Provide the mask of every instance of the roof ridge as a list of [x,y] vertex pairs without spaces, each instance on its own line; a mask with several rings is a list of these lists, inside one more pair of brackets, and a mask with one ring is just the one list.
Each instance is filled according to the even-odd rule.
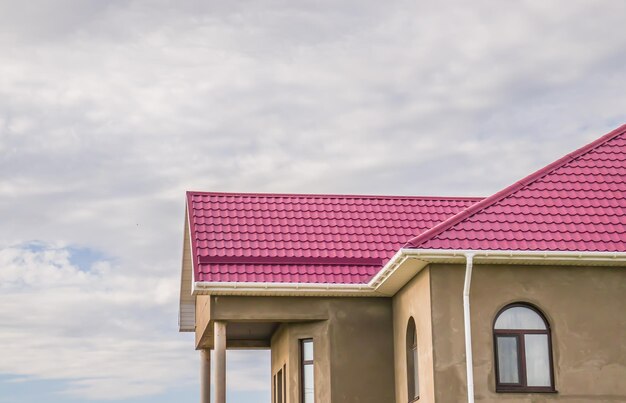
[[373,195],[351,194],[320,194],[313,193],[309,194],[305,193],[279,193],[247,192],[222,192],[200,191],[186,191],[187,195],[207,195],[230,196],[244,196],[287,197],[301,197],[324,198],[359,198],[382,199],[399,199],[422,200],[452,200],[475,201],[483,200],[485,197],[441,196],[422,196],[400,195],[396,196],[392,195]]
[[511,185],[492,195],[470,206],[449,218],[441,222],[428,230],[409,240],[403,247],[414,248],[426,241],[431,239],[464,220],[504,199],[517,191],[567,164],[572,161],[625,133],[626,133],[626,123],[588,144],[564,156],[550,164],[519,180]]

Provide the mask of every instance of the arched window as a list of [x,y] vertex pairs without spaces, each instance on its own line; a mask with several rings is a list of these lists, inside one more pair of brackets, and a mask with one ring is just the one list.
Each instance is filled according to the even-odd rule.
[[504,307],[496,317],[493,330],[494,338],[496,376],[496,392],[554,392],[554,385],[550,327],[542,313],[536,308],[527,304],[516,303]]
[[406,335],[407,372],[408,398],[409,403],[419,399],[418,360],[416,326],[413,318],[410,318],[408,324]]

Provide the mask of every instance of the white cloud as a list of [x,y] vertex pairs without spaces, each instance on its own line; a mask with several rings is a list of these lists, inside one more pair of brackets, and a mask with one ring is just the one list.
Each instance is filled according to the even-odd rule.
[[[147,331],[155,334],[153,346],[175,344],[181,353],[180,366],[194,355],[191,341],[164,328],[175,325],[176,295],[182,238],[183,198],[185,190],[487,195],[626,121],[626,71],[626,37],[622,32],[626,2],[573,0],[565,3],[538,1],[501,2],[355,1],[288,2],[280,1],[67,1],[55,2],[0,2],[0,187],[0,245],[13,245],[36,239],[59,245],[78,245],[101,251],[113,261],[106,268],[84,271],[64,261],[62,246],[49,256],[9,247],[2,255],[26,290],[12,292],[12,305],[22,293],[42,302],[31,314],[48,324],[0,332],[0,337],[34,340],[42,332],[55,334],[59,349],[81,326],[45,321],[48,316],[69,312],[99,331],[83,345],[86,350],[112,336],[121,342],[111,357],[122,357]],[[46,377],[53,364],[36,364],[32,370],[10,358],[3,371]],[[146,393],[160,383],[158,374],[149,380],[115,387],[121,393]],[[89,395],[121,380],[112,376],[109,383],[73,383],[75,393]],[[28,319],[1,307],[1,323]],[[35,265],[58,283],[36,284]],[[100,285],[88,294],[74,291],[93,281]],[[136,315],[152,315],[157,321],[138,321]]]
[[[178,335],[176,325],[179,275],[175,273],[170,276],[154,276],[126,272],[107,261],[95,261],[82,267],[72,263],[72,248],[62,245],[35,244],[0,248],[0,281],[2,330],[0,334],[0,372],[20,376],[22,381],[32,378],[62,380],[66,381],[65,394],[82,398],[113,400],[161,393],[169,388],[196,387],[199,373],[197,352],[193,348],[193,335]],[[245,357],[239,352],[229,352],[229,386],[236,390],[266,390],[263,361],[259,356]]]

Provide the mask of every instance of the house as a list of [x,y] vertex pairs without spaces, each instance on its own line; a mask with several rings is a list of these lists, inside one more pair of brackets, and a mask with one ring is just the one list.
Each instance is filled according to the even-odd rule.
[[201,354],[201,402],[209,403],[210,349],[214,350],[215,402],[225,402],[225,355],[228,348],[271,348],[272,403],[327,403],[490,402],[626,402],[626,124],[486,199],[460,198],[221,193],[187,192],[180,303],[180,330],[195,332],[195,346]]

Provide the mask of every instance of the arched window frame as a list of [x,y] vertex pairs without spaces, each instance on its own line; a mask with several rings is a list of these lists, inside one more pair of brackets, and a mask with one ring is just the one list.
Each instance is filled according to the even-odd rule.
[[[531,393],[552,393],[556,392],[554,378],[553,355],[551,331],[550,324],[546,317],[540,309],[532,304],[524,302],[516,302],[507,305],[500,309],[495,316],[492,326],[495,370],[496,392]],[[525,335],[542,334],[547,335],[550,384],[549,386],[527,386],[525,347]],[[513,336],[517,338],[517,346],[518,368],[519,383],[515,384],[509,383],[500,383],[500,376],[498,346],[498,336]],[[541,319],[545,326],[545,330],[515,329],[495,329],[498,318],[506,311],[515,307],[521,307],[529,309],[535,312]]]
[[414,319],[410,317],[407,325],[406,336],[406,345],[407,380],[408,402],[416,402],[419,398],[419,364],[417,344],[417,331]]

